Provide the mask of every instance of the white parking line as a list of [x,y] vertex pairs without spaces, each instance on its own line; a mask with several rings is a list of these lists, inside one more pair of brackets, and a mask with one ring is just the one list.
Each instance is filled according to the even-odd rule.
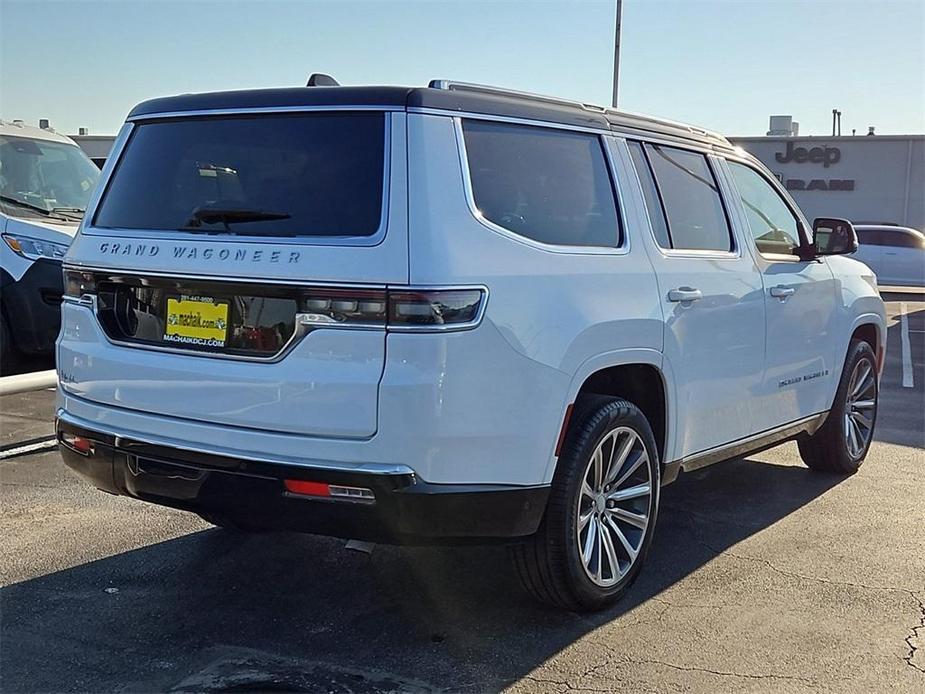
[[908,388],[914,388],[914,383],[911,352],[911,346],[907,315],[907,308],[905,302],[900,302],[900,309],[901,333],[902,355],[902,386]]
[[29,443],[24,445],[10,448],[6,448],[0,451],[0,460],[11,458],[34,452],[51,449],[57,447],[57,441],[55,435],[46,439]]

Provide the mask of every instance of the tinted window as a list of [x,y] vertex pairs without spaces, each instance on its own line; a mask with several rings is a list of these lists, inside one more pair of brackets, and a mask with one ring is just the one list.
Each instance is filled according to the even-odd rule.
[[549,244],[584,246],[618,246],[621,238],[613,189],[601,141],[598,136],[562,130],[471,120],[466,120],[463,126],[474,200],[485,219],[525,237]]
[[137,126],[120,161],[95,220],[102,227],[161,230],[182,230],[268,236],[370,236],[379,228],[382,208],[384,152],[384,117],[383,113],[342,114],[294,114],[250,117],[192,118],[147,123]]
[[875,230],[869,229],[855,230],[858,236],[859,244],[871,246],[887,246],[911,248],[925,248],[925,237],[919,236],[908,232],[880,229]]
[[875,246],[888,245],[885,238],[881,232],[872,230],[856,230],[858,237],[859,245]]
[[658,244],[664,248],[670,248],[671,244],[665,215],[645,153],[642,146],[639,142],[629,141],[628,145],[645,199],[649,217]]
[[793,254],[801,245],[797,219],[775,189],[756,171],[750,167],[734,162],[728,162],[734,180],[744,207],[750,230],[759,252],[773,254]]
[[898,231],[882,231],[880,233],[884,240],[883,245],[908,248],[923,248],[922,239],[911,234]]
[[731,235],[716,182],[705,155],[675,148],[652,145],[646,145],[647,154],[663,201],[673,248],[679,249],[728,251],[732,249]]

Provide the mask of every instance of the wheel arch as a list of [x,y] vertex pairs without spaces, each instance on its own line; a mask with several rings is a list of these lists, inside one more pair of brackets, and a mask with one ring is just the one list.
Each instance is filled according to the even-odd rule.
[[[666,451],[671,451],[670,440],[674,418],[673,407],[673,384],[663,369],[663,355],[656,350],[640,349],[615,352],[589,359],[579,369],[573,378],[563,412],[559,441],[563,440],[568,429],[572,409],[578,398],[585,394],[594,394],[621,397],[637,405],[649,421],[655,437],[660,461],[664,466]],[[551,480],[558,458],[554,453],[551,467],[547,472],[546,478]]]
[[873,349],[877,358],[877,364],[878,374],[882,373],[886,348],[886,332],[882,316],[875,314],[864,314],[855,318],[851,326],[851,330],[847,342],[843,344],[839,356],[838,374],[844,368],[844,364],[851,342],[856,339],[860,339],[869,343]]

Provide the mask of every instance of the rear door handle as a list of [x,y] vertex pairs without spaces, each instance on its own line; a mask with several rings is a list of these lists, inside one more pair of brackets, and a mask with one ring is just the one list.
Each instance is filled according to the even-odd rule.
[[795,293],[795,288],[791,287],[788,287],[781,285],[770,288],[770,295],[774,297],[781,298],[785,298],[790,296]]
[[668,300],[672,302],[690,302],[702,299],[702,294],[701,290],[689,287],[682,287],[668,291]]

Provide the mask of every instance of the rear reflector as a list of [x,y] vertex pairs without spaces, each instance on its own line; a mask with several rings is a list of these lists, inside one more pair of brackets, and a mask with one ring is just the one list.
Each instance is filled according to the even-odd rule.
[[326,483],[322,483],[299,480],[285,480],[285,487],[290,493],[304,495],[326,497],[330,497],[330,486]]
[[93,442],[88,439],[71,433],[63,432],[60,437],[60,442],[66,447],[82,455],[89,456],[94,452]]
[[570,420],[574,407],[574,403],[568,405],[563,420],[557,442],[555,452],[555,456],[558,457],[561,455],[562,448],[564,444]]
[[288,493],[300,495],[370,503],[375,501],[374,494],[371,489],[363,488],[300,480],[285,480],[284,484]]

